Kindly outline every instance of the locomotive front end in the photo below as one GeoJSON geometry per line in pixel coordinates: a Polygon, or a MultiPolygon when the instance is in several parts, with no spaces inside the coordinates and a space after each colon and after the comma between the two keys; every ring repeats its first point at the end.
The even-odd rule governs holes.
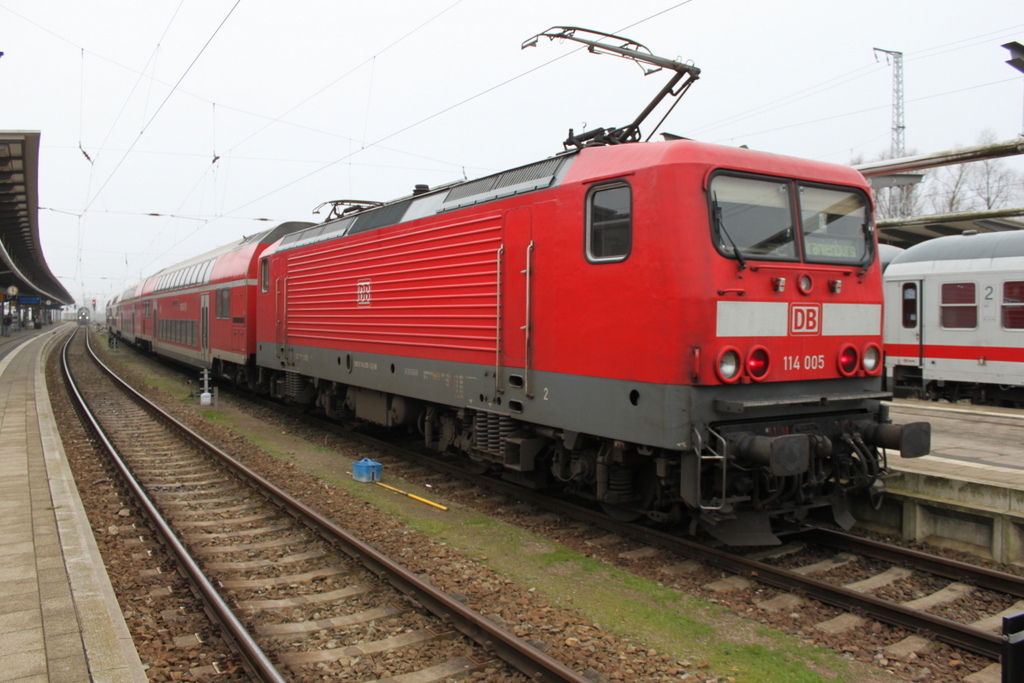
{"type": "Polygon", "coordinates": [[[693,348],[693,442],[682,457],[680,493],[698,524],[729,544],[777,544],[777,530],[802,524],[814,511],[829,510],[834,521],[847,529],[854,521],[849,509],[850,495],[880,496],[887,471],[886,449],[898,450],[903,458],[927,454],[931,437],[929,424],[891,425],[883,400],[891,396],[882,390],[882,292],[868,192],[862,183],[844,184],[729,170],[715,170],[705,183],[714,250],[709,298],[714,324],[693,348]]]}

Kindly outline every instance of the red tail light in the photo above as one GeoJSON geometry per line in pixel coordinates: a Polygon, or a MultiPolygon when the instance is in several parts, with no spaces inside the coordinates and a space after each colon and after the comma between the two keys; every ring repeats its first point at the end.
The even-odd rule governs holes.
{"type": "Polygon", "coordinates": [[[752,379],[759,381],[766,377],[770,368],[770,359],[766,348],[758,346],[752,349],[748,354],[746,362],[747,372],[752,379]]]}
{"type": "Polygon", "coordinates": [[[856,371],[858,367],[858,361],[859,359],[857,350],[852,345],[846,345],[841,351],[838,358],[838,365],[840,373],[845,376],[852,376],[856,371]]]}

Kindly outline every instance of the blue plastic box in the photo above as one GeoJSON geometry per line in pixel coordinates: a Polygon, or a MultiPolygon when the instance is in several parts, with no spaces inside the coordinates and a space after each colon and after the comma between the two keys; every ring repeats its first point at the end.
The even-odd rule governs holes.
{"type": "Polygon", "coordinates": [[[380,481],[382,468],[382,464],[365,458],[352,464],[352,472],[354,481],[370,483],[380,481]]]}

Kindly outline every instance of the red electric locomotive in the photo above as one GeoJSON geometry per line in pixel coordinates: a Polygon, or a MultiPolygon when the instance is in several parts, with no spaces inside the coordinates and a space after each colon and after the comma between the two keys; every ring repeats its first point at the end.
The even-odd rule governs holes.
{"type": "Polygon", "coordinates": [[[418,194],[289,235],[268,249],[260,260],[256,360],[270,393],[299,402],[316,402],[329,415],[421,430],[427,444],[504,470],[507,477],[542,488],[555,485],[589,496],[626,515],[645,514],[657,520],[692,518],[731,543],[771,543],[770,516],[800,521],[813,507],[831,507],[841,523],[850,524],[844,494],[873,487],[885,466],[878,447],[898,448],[905,457],[927,453],[927,425],[890,426],[880,402],[882,293],[867,188],[860,174],[849,168],[687,141],[645,144],[590,147],[479,180],[418,194]]]}
{"type": "MultiPolygon", "coordinates": [[[[386,204],[353,204],[324,223],[287,233],[262,253],[246,251],[256,269],[255,304],[244,323],[255,336],[254,355],[214,356],[219,373],[285,400],[320,407],[327,415],[419,431],[428,447],[465,456],[479,468],[499,471],[507,479],[592,499],[620,517],[702,527],[731,544],[777,544],[776,531],[825,509],[845,528],[854,522],[847,508],[849,493],[880,493],[888,448],[912,458],[929,452],[929,425],[891,425],[882,401],[882,291],[869,189],[860,173],[845,167],[683,140],[640,144],[639,124],[653,104],[630,126],[570,136],[563,154],[484,178],[428,189],[386,204]]],[[[580,29],[562,28],[541,35],[579,40],[598,50],[677,70],[661,96],[681,93],[698,75],[695,68],[654,57],[629,40],[620,45],[578,39],[580,29]]]]}

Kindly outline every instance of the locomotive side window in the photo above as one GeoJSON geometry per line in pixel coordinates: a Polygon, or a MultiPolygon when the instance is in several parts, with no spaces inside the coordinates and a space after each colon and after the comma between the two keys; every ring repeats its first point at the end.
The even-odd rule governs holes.
{"type": "Polygon", "coordinates": [[[910,329],[916,328],[918,323],[918,292],[916,283],[905,283],[902,288],[902,324],[903,328],[910,329]]]}
{"type": "Polygon", "coordinates": [[[1018,281],[1003,283],[1002,318],[1002,326],[1006,329],[1024,329],[1024,282],[1018,281]]]}
{"type": "Polygon", "coordinates": [[[799,186],[799,199],[805,261],[816,263],[832,263],[859,264],[864,261],[869,249],[868,213],[865,199],[857,193],[816,187],[799,186]]]}
{"type": "Polygon", "coordinates": [[[586,207],[586,250],[588,260],[592,262],[612,262],[625,260],[631,249],[632,215],[631,188],[626,184],[620,184],[598,186],[592,189],[588,195],[586,207]]]}
{"type": "Polygon", "coordinates": [[[269,265],[268,260],[265,258],[261,260],[260,267],[260,272],[261,292],[264,293],[268,292],[269,286],[269,265]]]}
{"type": "Polygon", "coordinates": [[[723,255],[736,259],[737,251],[744,257],[792,260],[797,259],[792,208],[789,187],[789,183],[723,175],[718,175],[711,179],[710,190],[712,204],[715,245],[723,255]]]}
{"type": "Polygon", "coordinates": [[[974,283],[944,283],[941,287],[941,299],[940,310],[941,326],[946,329],[973,329],[977,327],[977,311],[976,288],[974,283]]]}

